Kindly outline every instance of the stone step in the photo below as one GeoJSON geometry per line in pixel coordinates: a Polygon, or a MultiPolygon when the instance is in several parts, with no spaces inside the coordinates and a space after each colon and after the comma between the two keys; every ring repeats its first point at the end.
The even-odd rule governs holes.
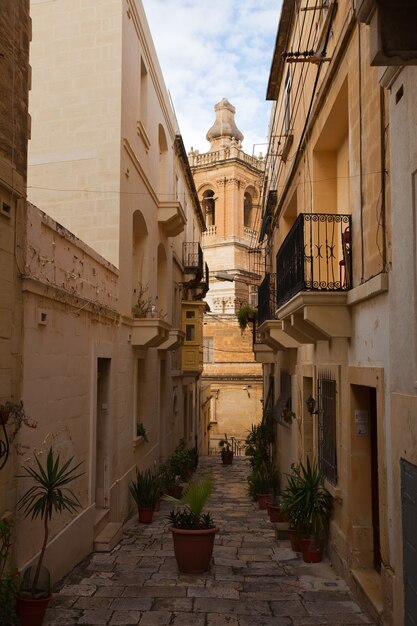
{"type": "Polygon", "coordinates": [[[94,535],[95,537],[104,529],[108,522],[109,513],[109,509],[105,508],[96,507],[94,517],[94,535]]]}
{"type": "Polygon", "coordinates": [[[285,540],[289,539],[289,526],[288,522],[277,522],[273,524],[273,525],[275,529],[275,536],[276,540],[285,540]]]}
{"type": "Polygon", "coordinates": [[[110,552],[121,539],[123,532],[123,524],[118,522],[108,522],[101,532],[97,535],[94,541],[94,551],[99,552],[110,552]]]}

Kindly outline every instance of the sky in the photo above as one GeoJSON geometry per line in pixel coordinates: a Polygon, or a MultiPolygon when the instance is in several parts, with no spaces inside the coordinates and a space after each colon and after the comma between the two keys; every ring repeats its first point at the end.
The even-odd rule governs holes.
{"type": "Polygon", "coordinates": [[[265,100],[265,96],[280,13],[281,0],[142,0],[167,88],[170,93],[187,153],[192,147],[202,152],[208,152],[210,145],[204,136],[215,120],[214,105],[225,96],[236,108],[235,124],[244,135],[243,146],[246,153],[257,155],[266,152],[267,133],[271,103],[265,100]]]}

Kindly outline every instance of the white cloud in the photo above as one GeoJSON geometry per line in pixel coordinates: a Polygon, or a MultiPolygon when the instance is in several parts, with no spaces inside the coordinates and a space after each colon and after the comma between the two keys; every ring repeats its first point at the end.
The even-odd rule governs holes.
{"type": "MultiPolygon", "coordinates": [[[[243,143],[245,151],[252,154],[253,144],[264,144],[266,140],[270,106],[265,97],[280,11],[281,0],[142,0],[166,84],[171,93],[180,128],[187,150],[192,146],[203,152],[210,148],[204,136],[215,120],[214,105],[225,96],[236,108],[236,124],[246,137],[243,143]]],[[[257,145],[254,150],[255,155],[265,150],[265,145],[257,145]]]]}

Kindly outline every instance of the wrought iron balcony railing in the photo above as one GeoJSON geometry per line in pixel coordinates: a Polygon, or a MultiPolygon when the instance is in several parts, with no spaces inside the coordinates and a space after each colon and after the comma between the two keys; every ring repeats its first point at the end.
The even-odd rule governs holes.
{"type": "Polygon", "coordinates": [[[204,271],[203,260],[203,252],[201,246],[199,242],[183,242],[183,258],[184,272],[187,274],[195,274],[195,279],[200,281],[203,276],[204,271]]]}
{"type": "Polygon", "coordinates": [[[352,286],[351,229],[351,216],[339,214],[300,214],[278,252],[276,260],[277,274],[277,307],[281,306],[301,291],[340,291],[349,290],[352,286]]]}
{"type": "Polygon", "coordinates": [[[257,323],[259,325],[268,320],[275,319],[276,301],[276,274],[267,273],[264,278],[258,289],[258,310],[257,323]]]}

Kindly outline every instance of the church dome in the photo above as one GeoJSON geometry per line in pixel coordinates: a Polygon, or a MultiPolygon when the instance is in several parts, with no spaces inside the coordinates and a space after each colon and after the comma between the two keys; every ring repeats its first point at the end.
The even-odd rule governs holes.
{"type": "Polygon", "coordinates": [[[208,131],[206,137],[210,143],[217,142],[221,139],[232,140],[232,137],[240,143],[244,138],[244,136],[235,124],[234,116],[236,111],[235,107],[224,97],[220,102],[215,105],[216,119],[212,127],[208,131]]]}

